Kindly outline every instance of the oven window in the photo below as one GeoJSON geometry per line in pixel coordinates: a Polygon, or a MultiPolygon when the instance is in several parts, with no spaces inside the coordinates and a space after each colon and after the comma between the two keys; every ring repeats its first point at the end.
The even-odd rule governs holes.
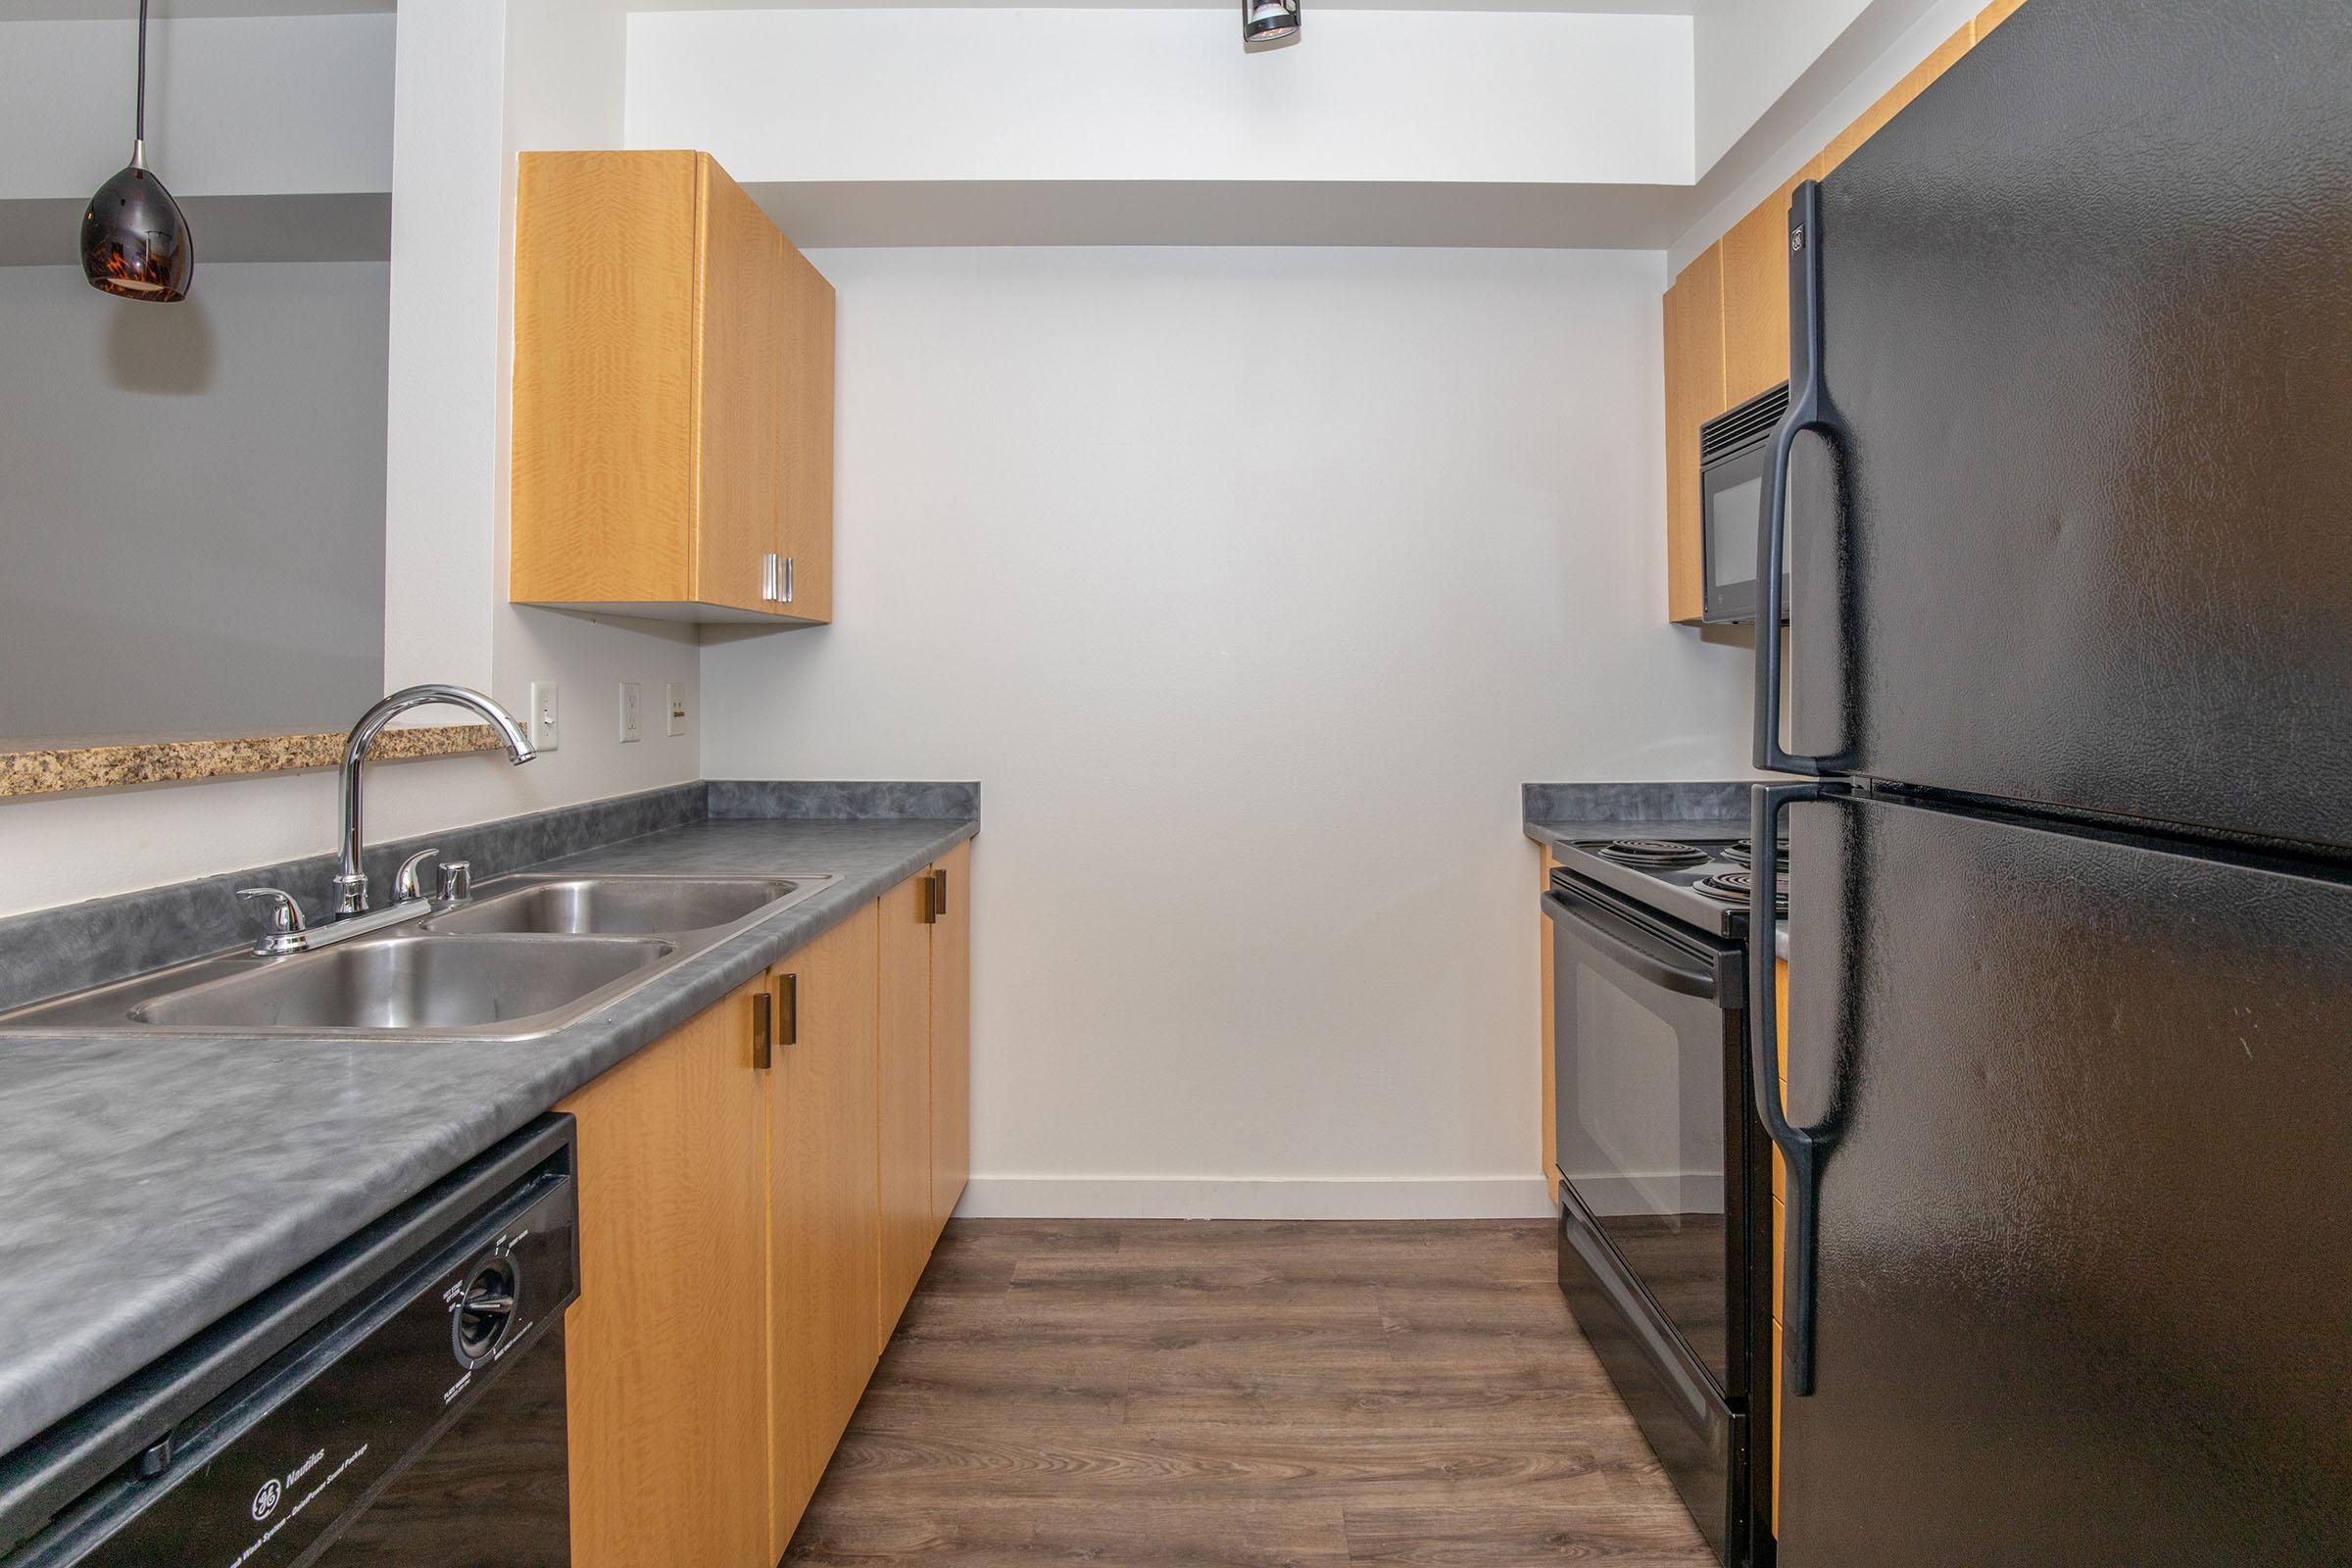
{"type": "Polygon", "coordinates": [[[1727,1028],[1739,1018],[1707,1000],[1686,996],[1644,981],[1576,939],[1573,924],[1559,922],[1555,956],[1558,1143],[1560,1169],[1622,1258],[1722,1388],[1730,1389],[1726,1131],[1727,1108],[1727,1028]]]}

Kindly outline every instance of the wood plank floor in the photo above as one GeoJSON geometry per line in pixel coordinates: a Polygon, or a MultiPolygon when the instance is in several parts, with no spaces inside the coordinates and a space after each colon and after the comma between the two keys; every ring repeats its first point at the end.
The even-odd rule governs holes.
{"type": "Polygon", "coordinates": [[[785,1558],[788,1564],[1130,1565],[1241,1568],[1593,1562],[1624,1568],[1701,1568],[1713,1560],[1576,1327],[1554,1283],[1554,1243],[1547,1223],[956,1222],[952,1224],[785,1558]]]}

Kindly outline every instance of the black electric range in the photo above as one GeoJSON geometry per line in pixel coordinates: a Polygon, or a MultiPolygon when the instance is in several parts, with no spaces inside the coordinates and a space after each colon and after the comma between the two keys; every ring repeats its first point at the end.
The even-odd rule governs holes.
{"type": "Polygon", "coordinates": [[[1753,1113],[1746,1043],[1749,847],[1733,822],[1678,825],[1661,838],[1646,824],[1562,835],[1543,906],[1550,926],[1560,1282],[1574,1315],[1707,1542],[1727,1568],[1765,1568],[1774,1558],[1770,1522],[1772,1201],[1770,1145],[1753,1113]]]}
{"type": "MultiPolygon", "coordinates": [[[[1678,834],[1674,837],[1584,838],[1557,844],[1552,852],[1558,868],[1552,874],[1600,885],[1684,924],[1726,940],[1744,941],[1747,932],[1751,847],[1748,838],[1715,833],[1678,834]]],[[[1782,876],[1777,908],[1784,916],[1787,909],[1788,844],[1778,845],[1782,876]]]]}

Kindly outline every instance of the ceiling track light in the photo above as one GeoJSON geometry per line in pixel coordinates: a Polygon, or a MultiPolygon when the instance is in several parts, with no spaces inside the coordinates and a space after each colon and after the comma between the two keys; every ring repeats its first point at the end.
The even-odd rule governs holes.
{"type": "Polygon", "coordinates": [[[1257,44],[1277,41],[1295,36],[1299,30],[1300,0],[1242,0],[1245,44],[1257,44]]]}
{"type": "Polygon", "coordinates": [[[187,297],[195,261],[192,231],[178,204],[145,165],[144,128],[147,45],[148,0],[139,0],[137,88],[133,150],[130,163],[97,189],[85,211],[79,237],[84,275],[94,288],[127,299],[172,303],[187,297]]]}

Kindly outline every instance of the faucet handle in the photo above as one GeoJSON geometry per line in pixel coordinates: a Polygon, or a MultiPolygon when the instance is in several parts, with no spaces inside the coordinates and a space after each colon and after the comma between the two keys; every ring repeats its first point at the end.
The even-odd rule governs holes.
{"type": "Polygon", "coordinates": [[[420,874],[422,865],[439,854],[437,847],[428,847],[410,856],[402,863],[396,878],[395,901],[406,902],[424,898],[420,874]]]}
{"type": "Polygon", "coordinates": [[[269,901],[266,916],[270,922],[270,929],[273,934],[289,935],[303,932],[306,928],[304,917],[295,900],[283,890],[272,887],[258,887],[237,890],[236,896],[244,900],[269,901]]]}

